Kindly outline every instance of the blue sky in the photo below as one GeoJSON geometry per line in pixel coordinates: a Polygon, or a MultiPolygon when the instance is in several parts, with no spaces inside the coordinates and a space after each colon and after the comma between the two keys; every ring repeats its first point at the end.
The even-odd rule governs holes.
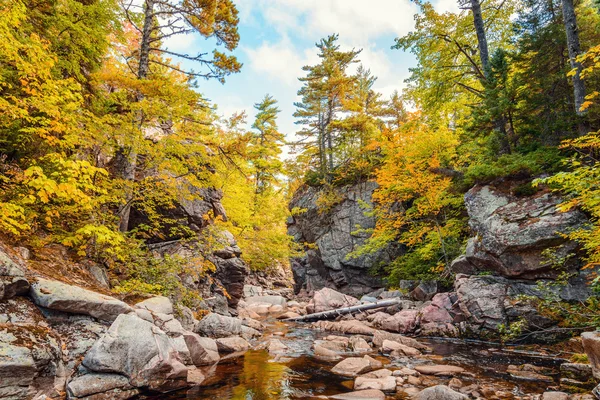
{"type": "MultiPolygon", "coordinates": [[[[294,102],[298,100],[296,93],[301,85],[297,78],[303,75],[302,66],[316,64],[318,59],[315,43],[330,34],[339,33],[339,42],[343,49],[354,48],[363,49],[359,59],[378,79],[375,89],[387,97],[395,90],[401,90],[409,73],[409,68],[415,64],[413,56],[390,48],[394,43],[394,38],[408,33],[414,26],[415,5],[407,0],[234,0],[240,13],[239,31],[241,38],[238,48],[233,52],[244,65],[241,73],[228,77],[224,85],[214,81],[199,81],[199,90],[217,105],[219,114],[227,116],[245,109],[250,125],[255,115],[253,105],[268,93],[278,100],[281,111],[279,118],[279,128],[291,140],[298,127],[293,123],[294,102]]],[[[193,53],[210,50],[214,43],[195,36],[176,37],[167,43],[170,49],[193,53]]],[[[456,0],[436,0],[435,5],[438,11],[456,11],[456,0]]]]}

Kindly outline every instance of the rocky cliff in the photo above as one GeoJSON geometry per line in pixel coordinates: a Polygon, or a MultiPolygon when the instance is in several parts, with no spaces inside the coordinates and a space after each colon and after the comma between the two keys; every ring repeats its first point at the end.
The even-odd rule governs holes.
{"type": "Polygon", "coordinates": [[[356,295],[368,293],[384,286],[381,278],[370,273],[372,268],[393,260],[401,250],[396,246],[390,246],[374,254],[352,258],[347,256],[364,243],[369,234],[359,230],[375,228],[375,218],[364,213],[370,205],[373,192],[377,186],[375,182],[364,182],[358,184],[345,186],[334,189],[337,200],[334,205],[325,210],[319,206],[319,199],[325,189],[306,186],[300,189],[294,196],[289,207],[300,211],[289,222],[288,232],[299,243],[307,244],[305,256],[291,261],[297,292],[303,290],[309,293],[327,286],[345,293],[356,295]]]}

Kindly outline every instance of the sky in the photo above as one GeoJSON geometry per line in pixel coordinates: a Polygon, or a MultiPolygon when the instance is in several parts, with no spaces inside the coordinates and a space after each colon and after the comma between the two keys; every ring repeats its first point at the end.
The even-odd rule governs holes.
{"type": "MultiPolygon", "coordinates": [[[[414,57],[409,53],[391,49],[395,38],[406,34],[414,28],[414,16],[417,11],[415,4],[407,0],[234,0],[239,12],[239,22],[240,43],[233,53],[243,65],[241,72],[227,77],[225,84],[202,80],[198,82],[198,90],[218,107],[217,113],[226,117],[236,112],[246,111],[250,126],[256,113],[253,106],[268,93],[278,100],[281,112],[278,121],[280,131],[286,134],[288,140],[293,140],[294,134],[299,128],[294,122],[294,102],[299,100],[297,93],[302,84],[297,79],[305,74],[301,66],[318,64],[316,42],[333,33],[339,34],[339,44],[343,50],[354,48],[363,50],[359,57],[362,64],[378,77],[374,89],[387,97],[395,90],[401,91],[409,74],[409,68],[415,65],[414,57]]],[[[198,36],[189,35],[175,37],[166,44],[169,49],[192,54],[209,51],[214,47],[214,42],[198,36]]],[[[433,4],[438,11],[457,11],[457,0],[434,0],[433,4]]]]}

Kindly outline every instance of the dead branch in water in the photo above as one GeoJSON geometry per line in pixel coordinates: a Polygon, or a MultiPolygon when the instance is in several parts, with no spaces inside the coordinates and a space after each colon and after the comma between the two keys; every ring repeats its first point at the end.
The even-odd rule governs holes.
{"type": "Polygon", "coordinates": [[[289,318],[284,321],[297,322],[304,322],[331,319],[340,316],[364,311],[390,307],[398,304],[400,299],[393,299],[391,300],[385,300],[377,302],[341,308],[306,315],[294,318],[289,318]]]}

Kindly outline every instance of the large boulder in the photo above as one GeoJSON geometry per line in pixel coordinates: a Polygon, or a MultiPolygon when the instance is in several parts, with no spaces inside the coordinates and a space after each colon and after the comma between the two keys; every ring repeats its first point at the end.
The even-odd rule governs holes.
{"type": "Polygon", "coordinates": [[[420,317],[420,310],[402,310],[394,315],[389,317],[382,320],[379,325],[381,329],[393,332],[403,333],[404,334],[411,333],[415,331],[419,323],[420,317]]]}
{"type": "MultiPolygon", "coordinates": [[[[455,287],[458,303],[470,334],[484,334],[488,332],[497,332],[501,324],[506,325],[524,319],[532,329],[543,329],[554,325],[556,321],[539,314],[536,307],[529,302],[526,297],[543,297],[548,296],[538,286],[535,282],[508,279],[497,276],[469,276],[460,274],[456,276],[455,287]]],[[[575,280],[565,286],[552,286],[547,289],[560,299],[570,301],[575,299],[584,300],[591,294],[590,288],[586,286],[584,281],[575,280]]],[[[540,340],[543,334],[539,333],[540,340]]]]}
{"type": "Polygon", "coordinates": [[[219,361],[220,359],[217,342],[213,339],[200,336],[194,333],[186,332],[183,336],[187,347],[189,351],[191,360],[194,365],[199,366],[213,365],[219,361]]]}
{"type": "Polygon", "coordinates": [[[288,220],[288,233],[293,236],[298,243],[310,243],[316,246],[308,246],[304,257],[291,260],[296,292],[303,289],[310,292],[326,287],[334,288],[344,293],[359,297],[385,285],[380,278],[367,273],[372,266],[391,261],[399,255],[401,250],[398,245],[392,244],[374,253],[353,257],[347,257],[370,237],[368,230],[375,227],[375,217],[365,213],[365,205],[372,205],[372,195],[378,184],[369,181],[340,187],[333,189],[336,200],[331,206],[323,205],[322,198],[328,195],[326,188],[305,186],[295,193],[290,203],[290,209],[302,210],[288,220]],[[359,225],[363,230],[356,230],[359,225]]]}
{"type": "Polygon", "coordinates": [[[345,359],[334,366],[331,371],[332,373],[344,376],[353,377],[357,376],[364,373],[378,369],[382,367],[382,363],[368,356],[361,357],[363,358],[355,357],[350,357],[345,359]]]}
{"type": "Polygon", "coordinates": [[[177,351],[169,337],[153,324],[140,318],[134,314],[120,314],[109,329],[90,349],[82,362],[85,367],[91,371],[102,373],[114,373],[126,376],[133,387],[143,387],[159,391],[168,391],[187,386],[187,368],[180,361],[177,351]]]}
{"type": "Polygon", "coordinates": [[[32,298],[37,305],[48,309],[71,313],[89,315],[95,318],[112,322],[121,314],[133,312],[131,307],[118,299],[76,286],[69,285],[62,282],[38,278],[37,282],[32,284],[30,293],[32,298]]]}
{"type": "Polygon", "coordinates": [[[308,304],[306,308],[308,313],[314,313],[326,311],[345,307],[349,307],[358,304],[359,300],[351,296],[339,292],[329,288],[324,288],[314,293],[313,297],[308,304]]]}
{"type": "Polygon", "coordinates": [[[234,336],[241,336],[248,339],[254,337],[259,336],[260,332],[243,324],[245,323],[239,318],[225,316],[214,313],[210,313],[197,323],[194,332],[213,338],[224,338],[234,336]]]}
{"type": "MultiPolygon", "coordinates": [[[[566,212],[559,211],[557,206],[563,201],[558,195],[542,191],[532,196],[520,198],[489,185],[485,186],[477,185],[465,194],[465,203],[469,217],[469,224],[477,236],[469,240],[465,255],[456,260],[452,266],[453,272],[462,273],[491,272],[507,277],[517,277],[526,279],[547,278],[556,277],[559,272],[544,258],[543,251],[554,247],[558,258],[576,250],[576,244],[567,240],[564,234],[583,225],[586,221],[584,214],[574,209],[566,212]]],[[[575,258],[567,261],[566,268],[577,269],[577,264],[575,258]]]]}
{"type": "Polygon", "coordinates": [[[150,298],[136,304],[134,308],[139,309],[147,310],[153,313],[169,314],[173,314],[174,311],[172,302],[169,298],[162,296],[157,296],[150,298]]]}

